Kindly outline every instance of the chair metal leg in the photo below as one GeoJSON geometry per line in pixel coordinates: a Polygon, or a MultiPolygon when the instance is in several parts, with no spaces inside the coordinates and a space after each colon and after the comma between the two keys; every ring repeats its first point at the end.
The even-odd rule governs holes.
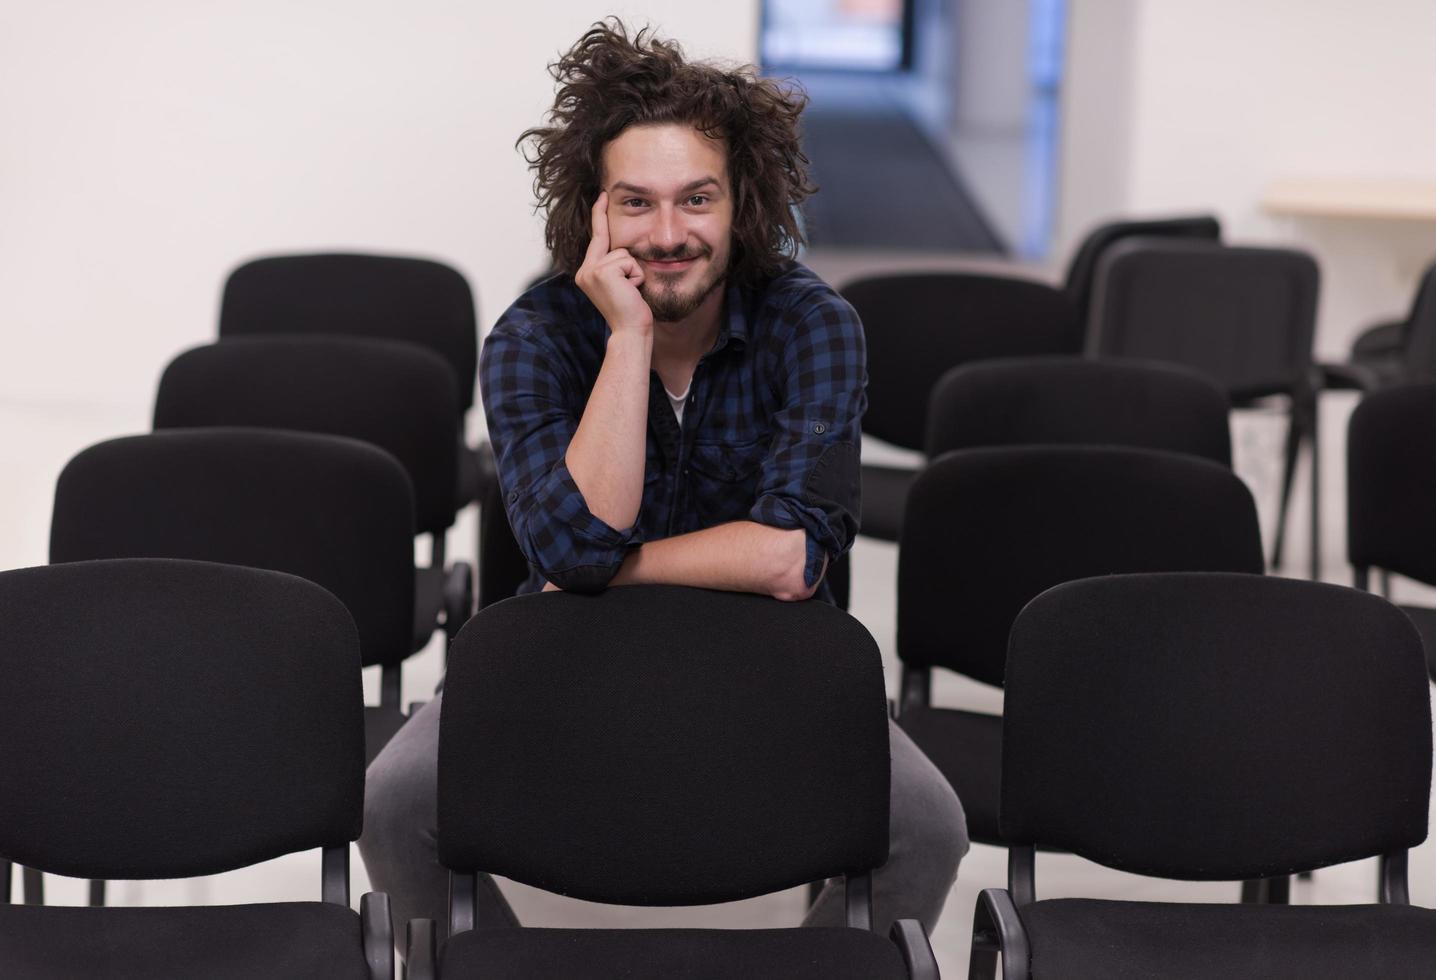
{"type": "Polygon", "coordinates": [[[43,872],[25,866],[22,870],[23,896],[23,904],[30,905],[45,905],[43,872]]]}
{"type": "Polygon", "coordinates": [[[815,881],[808,884],[808,891],[807,904],[810,909],[815,904],[826,885],[826,881],[815,881]]]}
{"type": "Polygon", "coordinates": [[[1322,557],[1321,550],[1320,461],[1318,413],[1318,397],[1313,393],[1307,400],[1305,433],[1310,445],[1311,484],[1310,501],[1310,550],[1309,567],[1310,581],[1317,582],[1321,580],[1322,557]]]}
{"type": "Polygon", "coordinates": [[[1289,504],[1292,486],[1303,434],[1301,418],[1302,412],[1294,398],[1288,414],[1288,427],[1284,450],[1284,463],[1279,504],[1271,562],[1272,569],[1278,569],[1282,566],[1289,504]]]}
{"type": "Polygon", "coordinates": [[[1267,898],[1268,904],[1290,904],[1290,893],[1291,877],[1283,875],[1267,880],[1267,898]]]}
{"type": "Polygon", "coordinates": [[[104,907],[106,903],[106,882],[103,880],[91,880],[89,883],[89,897],[88,904],[92,907],[104,907]]]}
{"type": "Polygon", "coordinates": [[[1290,896],[1290,876],[1280,875],[1271,878],[1252,880],[1242,882],[1241,902],[1245,904],[1289,904],[1290,896]]]}

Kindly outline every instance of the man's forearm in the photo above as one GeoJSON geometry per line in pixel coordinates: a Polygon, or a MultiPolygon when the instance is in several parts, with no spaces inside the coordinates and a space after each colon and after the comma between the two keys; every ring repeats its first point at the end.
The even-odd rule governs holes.
{"type": "Polygon", "coordinates": [[[564,459],[590,513],[617,530],[624,530],[635,524],[641,507],[644,478],[650,364],[652,353],[652,335],[626,330],[610,336],[604,360],[579,425],[567,449],[564,459]]]}
{"type": "Polygon", "coordinates": [[[748,521],[739,521],[648,543],[629,555],[610,585],[669,584],[764,594],[788,601],[810,598],[816,587],[804,583],[807,537],[803,530],[786,530],[748,521]]]}

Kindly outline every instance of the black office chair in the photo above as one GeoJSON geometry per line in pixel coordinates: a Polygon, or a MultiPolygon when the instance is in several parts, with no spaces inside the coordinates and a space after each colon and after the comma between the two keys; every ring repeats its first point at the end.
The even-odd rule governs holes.
{"type": "Polygon", "coordinates": [[[932,462],[913,486],[898,559],[897,653],[903,665],[897,721],[945,775],[963,802],[971,840],[1001,846],[1007,842],[998,827],[1002,717],[931,705],[932,669],[945,668],[995,687],[1004,684],[1008,632],[1025,603],[1054,584],[1092,575],[1145,571],[1194,570],[1262,572],[1263,564],[1255,505],[1244,483],[1225,466],[1192,456],[1130,448],[1087,446],[1035,446],[965,450],[948,453],[932,462]]]}
{"type": "Polygon", "coordinates": [[[496,479],[486,487],[479,508],[479,535],[477,605],[480,610],[499,601],[514,596],[526,580],[530,570],[527,558],[523,553],[510,526],[503,502],[501,489],[496,479]]]}
{"type": "Polygon", "coordinates": [[[1210,379],[1193,370],[1161,362],[1103,361],[1066,357],[991,360],[955,368],[945,374],[933,389],[927,424],[926,453],[932,460],[949,451],[981,447],[1044,444],[1103,444],[1170,451],[1196,456],[1230,467],[1229,401],[1224,391],[1210,379]]]}
{"type": "Polygon", "coordinates": [[[405,721],[400,698],[402,662],[416,651],[412,492],[403,469],[392,457],[370,444],[329,436],[279,430],[211,428],[167,431],[106,441],[84,450],[67,463],[56,484],[49,554],[53,564],[111,558],[183,558],[271,569],[313,580],[343,602],[358,626],[361,665],[381,667],[381,704],[365,711],[366,761],[373,758],[405,721]]]}
{"type": "MultiPolygon", "coordinates": [[[[443,979],[609,976],[829,978],[937,977],[937,968],[920,923],[900,920],[889,938],[874,933],[869,872],[887,860],[890,770],[881,663],[875,642],[855,620],[823,603],[784,604],[764,597],[670,587],[630,587],[595,595],[524,595],[477,614],[456,641],[443,702],[438,765],[439,860],[451,870],[450,920],[437,965],[443,979]],[[473,928],[477,872],[487,872],[588,901],[656,906],[717,903],[760,895],[829,876],[846,876],[848,927],[770,930],[473,928]]],[[[435,977],[434,923],[410,923],[409,977],[435,977]]]]}
{"type": "MultiPolygon", "coordinates": [[[[339,335],[410,342],[432,350],[448,364],[454,377],[460,415],[459,438],[463,438],[462,418],[473,409],[477,377],[478,333],[475,299],[468,280],[452,266],[432,260],[375,254],[333,253],[275,255],[247,261],[231,272],[224,285],[219,322],[219,338],[283,335],[339,335]]],[[[479,501],[486,485],[494,479],[492,454],[487,444],[461,450],[452,508],[479,501]]]]}
{"type": "Polygon", "coordinates": [[[360,832],[364,775],[358,641],[345,606],[317,585],[281,573],[199,562],[144,559],[88,562],[0,572],[0,745],[0,857],[0,975],[28,980],[183,976],[222,980],[377,980],[394,977],[388,896],[365,894],[358,915],[349,908],[348,848],[360,832]],[[199,907],[77,908],[9,905],[9,861],[63,875],[123,879],[165,879],[215,874],[309,848],[322,848],[322,901],[199,907]]]}
{"type": "Polygon", "coordinates": [[[396,458],[408,473],[414,494],[416,531],[431,538],[431,563],[417,571],[415,649],[423,646],[441,624],[453,636],[472,611],[473,571],[465,562],[445,563],[445,533],[454,518],[453,495],[459,435],[457,401],[448,367],[437,356],[412,344],[344,337],[251,337],[198,347],[180,354],[166,367],[157,389],[154,428],[253,427],[297,430],[348,437],[372,443],[396,458]]]}
{"type": "MultiPolygon", "coordinates": [[[[990,358],[1080,354],[1097,261],[1110,246],[1132,236],[1218,239],[1221,227],[1215,218],[1203,215],[1110,222],[1091,230],[1073,254],[1061,288],[1029,279],[957,272],[896,274],[859,279],[841,290],[863,321],[868,350],[869,406],[863,422],[863,432],[905,449],[922,450],[930,391],[942,374],[958,365],[990,358]]],[[[898,541],[906,495],[917,472],[909,468],[869,464],[862,466],[863,494],[862,534],[885,541],[898,541]]],[[[840,607],[847,609],[851,574],[846,555],[828,571],[828,579],[840,607]]]]}
{"type": "Polygon", "coordinates": [[[1180,363],[1204,372],[1226,388],[1235,408],[1249,407],[1268,396],[1283,395],[1288,402],[1288,426],[1278,521],[1271,565],[1281,567],[1291,487],[1302,446],[1309,446],[1312,463],[1310,578],[1320,578],[1320,514],[1317,398],[1321,380],[1311,358],[1319,277],[1316,264],[1308,254],[1288,249],[1236,247],[1197,241],[1130,239],[1109,248],[1099,264],[1095,300],[1088,328],[1087,352],[1095,357],[1131,357],[1180,363]]]}
{"type": "MultiPolygon", "coordinates": [[[[863,433],[904,449],[922,450],[930,392],[943,373],[956,365],[987,358],[1079,353],[1081,348],[1080,325],[1062,292],[1048,285],[1020,279],[964,273],[931,273],[875,277],[850,283],[841,291],[862,319],[868,354],[868,409],[863,419],[863,433]]],[[[904,501],[917,470],[864,464],[862,534],[891,542],[899,538],[904,501]]]]}
{"type": "Polygon", "coordinates": [[[1010,843],[1009,887],[983,891],[976,908],[970,977],[994,978],[999,955],[1005,980],[1047,977],[1257,977],[1285,980],[1344,977],[1424,978],[1436,975],[1436,912],[1408,906],[1407,850],[1426,839],[1432,758],[1430,698],[1419,638],[1403,614],[1378,597],[1319,583],[1230,574],[1120,575],[1063,584],[1029,603],[1013,626],[1008,662],[1003,743],[1001,830],[1010,843]],[[1307,906],[1040,899],[1035,889],[1034,847],[1056,846],[1111,868],[1181,881],[1280,876],[1373,856],[1382,857],[1381,905],[1307,906]]]}
{"type": "Polygon", "coordinates": [[[1376,326],[1361,334],[1353,345],[1350,359],[1345,364],[1322,364],[1324,387],[1335,390],[1373,391],[1406,383],[1436,382],[1436,263],[1432,263],[1423,273],[1406,320],[1376,326]]]}
{"type": "MultiPolygon", "coordinates": [[[[1389,594],[1389,576],[1393,573],[1427,585],[1436,585],[1436,422],[1436,383],[1397,387],[1366,396],[1350,417],[1348,436],[1348,552],[1357,587],[1368,590],[1373,567],[1382,573],[1384,589],[1389,594]]],[[[1433,677],[1436,678],[1436,609],[1417,606],[1401,606],[1421,634],[1433,677]]]]}
{"type": "Polygon", "coordinates": [[[1097,270],[1101,257],[1116,243],[1133,238],[1157,238],[1216,242],[1220,240],[1221,227],[1217,218],[1211,215],[1190,215],[1115,221],[1100,225],[1089,231],[1072,255],[1065,273],[1063,290],[1082,325],[1086,325],[1090,318],[1097,270]]]}
{"type": "MultiPolygon", "coordinates": [[[[869,405],[862,421],[863,433],[904,449],[922,450],[930,390],[945,371],[957,365],[984,358],[1077,353],[1081,350],[1081,325],[1063,293],[1052,285],[1019,278],[957,272],[886,275],[860,279],[843,287],[842,293],[862,319],[867,349],[869,405]]],[[[862,502],[860,533],[879,540],[898,541],[908,491],[919,469],[866,463],[861,466],[862,502]]],[[[828,570],[827,577],[839,607],[847,608],[850,589],[850,562],[846,554],[828,570]]]]}

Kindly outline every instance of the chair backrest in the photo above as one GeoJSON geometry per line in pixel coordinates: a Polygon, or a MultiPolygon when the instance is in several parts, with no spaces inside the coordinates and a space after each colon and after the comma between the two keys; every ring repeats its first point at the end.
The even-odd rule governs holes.
{"type": "Polygon", "coordinates": [[[637,905],[703,904],[740,899],[839,874],[865,872],[887,861],[889,752],[881,660],[875,641],[856,620],[821,602],[787,604],[759,596],[671,587],[626,587],[591,596],[557,593],[520,596],[485,609],[466,625],[454,642],[445,686],[439,746],[438,841],[440,862],[457,871],[485,871],[586,900],[637,905]]]}
{"type": "Polygon", "coordinates": [[[412,500],[407,478],[397,461],[372,445],[329,436],[271,430],[207,429],[170,431],[106,441],[82,451],[66,465],[57,482],[50,537],[50,560],[57,563],[117,558],[182,558],[272,569],[314,581],[344,602],[357,626],[363,664],[396,664],[413,652],[415,587],[412,500]]]}
{"type": "Polygon", "coordinates": [[[841,289],[862,320],[867,349],[869,405],[863,420],[863,432],[907,449],[922,449],[930,391],[944,372],[957,365],[984,358],[1077,353],[1081,350],[1081,327],[1062,292],[1045,284],[1020,279],[965,273],[932,273],[883,276],[855,281],[841,289]]]}
{"type": "Polygon", "coordinates": [[[481,609],[515,595],[530,575],[530,567],[512,530],[503,501],[503,492],[496,479],[487,484],[479,509],[479,535],[477,608],[481,609]]]}
{"type": "Polygon", "coordinates": [[[1365,397],[1350,416],[1347,445],[1348,552],[1351,563],[1358,568],[1379,567],[1436,586],[1436,459],[1436,383],[1391,388],[1365,397]]]}
{"type": "Polygon", "coordinates": [[[1209,214],[1151,219],[1118,221],[1100,225],[1087,234],[1073,254],[1066,271],[1064,290],[1081,324],[1086,325],[1090,314],[1096,270],[1100,258],[1107,248],[1126,238],[1182,238],[1213,241],[1220,240],[1221,227],[1217,218],[1209,214]]]}
{"type": "Polygon", "coordinates": [[[1413,847],[1426,838],[1432,755],[1429,685],[1420,638],[1406,616],[1381,598],[1355,590],[1312,582],[1227,574],[1123,575],[1068,583],[1044,593],[1024,609],[1012,632],[1004,713],[1001,830],[1012,844],[1051,844],[1123,871],[1190,880],[1245,880],[1300,871],[1413,847]]]}
{"type": "Polygon", "coordinates": [[[286,429],[349,437],[379,446],[403,464],[413,486],[416,532],[436,535],[452,524],[455,515],[460,419],[450,372],[435,354],[411,344],[340,337],[255,337],[210,344],[181,353],[164,370],[157,393],[154,420],[155,429],[222,426],[286,429]]]}
{"type": "Polygon", "coordinates": [[[309,848],[347,846],[360,832],[364,781],[362,689],[354,627],[343,605],[320,587],[292,576],[269,571],[190,561],[133,559],[78,563],[0,572],[0,762],[0,856],[27,866],[69,876],[120,879],[177,878],[217,873],[309,848]]]}
{"type": "Polygon", "coordinates": [[[1421,382],[1436,382],[1436,262],[1427,268],[1422,277],[1410,313],[1402,331],[1405,338],[1406,364],[1410,379],[1421,382]]]}
{"type": "Polygon", "coordinates": [[[453,267],[436,261],[407,257],[343,253],[279,255],[252,260],[236,268],[225,282],[220,312],[219,337],[279,334],[335,334],[404,341],[427,347],[442,357],[451,368],[462,412],[473,406],[476,377],[478,335],[474,297],[467,279],[453,267]]]}
{"type": "Polygon", "coordinates": [[[1289,249],[1233,247],[1210,242],[1160,239],[1127,239],[1106,250],[1099,264],[1092,315],[1088,325],[1088,354],[1173,362],[1194,368],[1212,377],[1238,399],[1302,390],[1310,370],[1318,286],[1318,268],[1309,254],[1289,249]]]}
{"type": "Polygon", "coordinates": [[[1013,621],[1026,602],[1055,584],[1092,575],[1161,571],[1229,571],[1261,573],[1264,565],[1255,504],[1245,484],[1227,468],[1197,457],[1142,449],[1082,446],[1038,446],[963,450],[944,455],[925,468],[912,486],[899,547],[897,654],[910,667],[940,666],[996,686],[1003,683],[1008,635],[1013,621]]]}
{"type": "Polygon", "coordinates": [[[958,367],[945,374],[934,389],[929,413],[926,452],[933,459],[948,451],[986,446],[1034,444],[1107,444],[1187,453],[1230,466],[1229,401],[1223,389],[1197,372],[1170,364],[1055,357],[994,360],[958,367]]]}

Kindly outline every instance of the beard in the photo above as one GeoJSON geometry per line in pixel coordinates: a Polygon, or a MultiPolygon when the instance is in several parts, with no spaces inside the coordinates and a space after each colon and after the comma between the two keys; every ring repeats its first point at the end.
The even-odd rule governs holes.
{"type": "Polygon", "coordinates": [[[686,273],[672,274],[649,272],[639,290],[642,297],[650,308],[655,322],[675,323],[687,318],[722,284],[726,276],[726,264],[720,265],[712,261],[712,250],[705,248],[696,250],[685,247],[666,252],[653,251],[635,256],[642,261],[677,261],[705,258],[709,260],[705,277],[686,290],[679,288],[678,282],[686,273]]]}

